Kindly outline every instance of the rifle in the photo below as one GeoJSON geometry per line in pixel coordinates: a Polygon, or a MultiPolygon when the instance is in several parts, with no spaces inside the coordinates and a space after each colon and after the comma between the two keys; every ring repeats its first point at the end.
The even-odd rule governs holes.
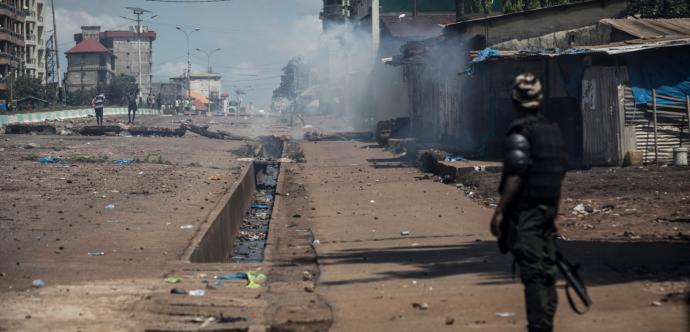
{"type": "Polygon", "coordinates": [[[578,271],[580,267],[579,264],[573,264],[566,259],[561,252],[557,248],[556,253],[556,264],[558,269],[566,280],[565,292],[569,304],[574,312],[580,315],[582,315],[589,311],[592,302],[587,292],[586,286],[579,275],[578,271]],[[582,303],[585,305],[586,309],[582,310],[578,309],[571,295],[570,289],[572,287],[582,303]]]}

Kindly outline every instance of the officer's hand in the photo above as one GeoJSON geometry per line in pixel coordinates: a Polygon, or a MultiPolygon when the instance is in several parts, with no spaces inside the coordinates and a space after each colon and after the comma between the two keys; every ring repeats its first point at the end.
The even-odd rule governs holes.
{"type": "Polygon", "coordinates": [[[503,221],[503,215],[502,211],[498,210],[496,210],[492,218],[490,226],[491,234],[497,238],[501,238],[501,224],[503,221]]]}

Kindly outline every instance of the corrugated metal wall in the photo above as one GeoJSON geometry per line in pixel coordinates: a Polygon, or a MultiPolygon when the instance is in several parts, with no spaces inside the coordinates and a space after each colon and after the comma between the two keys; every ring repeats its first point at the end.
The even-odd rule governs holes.
{"type": "Polygon", "coordinates": [[[583,161],[585,165],[597,166],[620,165],[621,136],[618,85],[628,80],[627,67],[613,67],[593,66],[585,70],[582,83],[581,109],[583,126],[583,161]]]}

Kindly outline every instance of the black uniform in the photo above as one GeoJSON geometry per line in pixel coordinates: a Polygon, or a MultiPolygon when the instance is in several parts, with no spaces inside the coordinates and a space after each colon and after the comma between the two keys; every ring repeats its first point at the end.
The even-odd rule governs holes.
{"type": "MultiPolygon", "coordinates": [[[[522,184],[517,196],[504,211],[504,221],[502,225],[502,237],[499,241],[503,252],[511,251],[519,268],[520,277],[524,287],[529,331],[551,331],[558,301],[555,286],[555,277],[557,269],[555,263],[555,246],[553,237],[554,223],[560,197],[561,184],[565,171],[564,149],[560,128],[555,124],[548,121],[539,114],[521,117],[512,124],[507,137],[503,176],[521,176],[522,184]]],[[[503,180],[498,191],[503,192],[503,180]]]]}

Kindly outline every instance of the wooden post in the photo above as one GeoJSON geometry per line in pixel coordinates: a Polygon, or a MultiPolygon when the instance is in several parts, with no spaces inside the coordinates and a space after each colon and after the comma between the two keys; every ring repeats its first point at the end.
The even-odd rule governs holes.
{"type": "Polygon", "coordinates": [[[657,120],[657,110],[656,91],[654,88],[652,91],[652,98],[653,120],[654,142],[655,162],[658,167],[659,165],[658,149],[658,145],[657,120]]]}

